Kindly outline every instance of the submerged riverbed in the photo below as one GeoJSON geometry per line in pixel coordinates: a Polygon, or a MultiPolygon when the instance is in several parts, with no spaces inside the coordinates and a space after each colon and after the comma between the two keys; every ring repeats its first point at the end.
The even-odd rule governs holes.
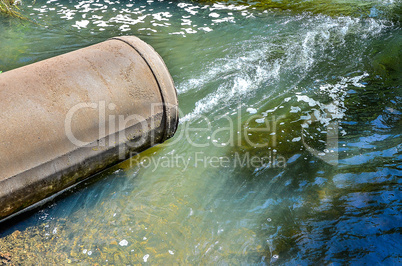
{"type": "Polygon", "coordinates": [[[108,1],[94,0],[70,2],[53,0],[37,0],[32,6],[25,0],[22,11],[32,22],[0,17],[0,71],[5,71],[90,45],[118,35],[135,35],[152,45],[165,61],[177,88],[182,119],[175,137],[97,176],[90,182],[15,224],[0,229],[0,262],[46,264],[128,264],[141,263],[164,264],[230,264],[310,264],[358,262],[389,265],[401,263],[402,193],[401,47],[400,2],[390,0],[338,2],[334,1],[244,2],[162,1],[108,1]]]}

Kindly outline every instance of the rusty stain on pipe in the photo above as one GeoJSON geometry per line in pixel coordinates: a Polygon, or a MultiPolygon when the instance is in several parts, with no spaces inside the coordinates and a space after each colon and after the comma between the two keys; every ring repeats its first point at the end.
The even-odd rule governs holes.
{"type": "Polygon", "coordinates": [[[177,94],[171,77],[162,59],[148,44],[133,36],[113,38],[98,44],[0,74],[0,221],[67,188],[108,167],[128,158],[132,152],[140,152],[173,136],[178,125],[178,107],[177,94]]]}

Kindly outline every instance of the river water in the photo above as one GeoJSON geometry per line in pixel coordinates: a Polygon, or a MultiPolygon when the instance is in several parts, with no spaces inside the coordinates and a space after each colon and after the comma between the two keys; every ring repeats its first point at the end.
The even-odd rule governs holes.
{"type": "Polygon", "coordinates": [[[105,1],[99,0],[77,1],[38,0],[33,4],[25,0],[21,10],[31,21],[0,17],[0,70],[5,71],[96,43],[117,35],[135,35],[152,45],[165,61],[177,87],[181,116],[178,132],[172,139],[110,169],[14,224],[0,229],[0,262],[39,264],[170,264],[334,264],[357,263],[394,265],[402,262],[401,178],[402,174],[401,52],[402,34],[400,22],[401,2],[390,0],[362,1],[246,1],[238,2],[162,1],[105,1]]]}

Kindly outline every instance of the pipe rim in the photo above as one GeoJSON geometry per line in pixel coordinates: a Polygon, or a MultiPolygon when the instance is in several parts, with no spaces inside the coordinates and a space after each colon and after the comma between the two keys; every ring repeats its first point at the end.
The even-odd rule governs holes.
{"type": "Polygon", "coordinates": [[[158,85],[161,95],[163,103],[163,107],[165,120],[163,140],[164,141],[172,137],[176,132],[179,122],[178,104],[176,87],[174,86],[174,82],[161,56],[156,52],[154,48],[137,37],[133,36],[120,36],[111,38],[108,40],[118,40],[127,44],[135,50],[143,59],[147,64],[152,72],[158,85]]]}

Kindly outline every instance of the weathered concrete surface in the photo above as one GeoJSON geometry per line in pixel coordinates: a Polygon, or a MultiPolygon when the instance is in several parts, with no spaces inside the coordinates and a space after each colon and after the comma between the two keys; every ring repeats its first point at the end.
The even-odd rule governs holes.
{"type": "Polygon", "coordinates": [[[175,133],[178,121],[178,107],[177,96],[171,76],[159,55],[147,44],[135,37],[129,36],[113,38],[98,44],[7,72],[0,74],[0,220],[80,181],[109,166],[128,158],[130,152],[139,152],[151,146],[164,141],[175,133]]]}

